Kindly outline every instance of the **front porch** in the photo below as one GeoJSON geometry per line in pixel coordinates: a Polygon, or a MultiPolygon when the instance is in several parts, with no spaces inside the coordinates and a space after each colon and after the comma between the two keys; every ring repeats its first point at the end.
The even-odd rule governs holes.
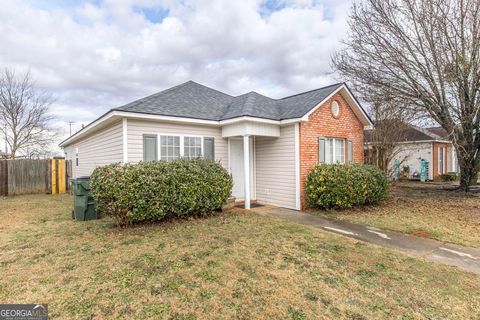
{"type": "Polygon", "coordinates": [[[282,126],[275,124],[269,124],[244,121],[222,127],[222,136],[228,139],[229,171],[232,176],[234,184],[232,194],[238,202],[243,202],[246,209],[250,209],[252,201],[260,204],[275,205],[300,210],[298,182],[298,124],[293,124],[282,126]]]}

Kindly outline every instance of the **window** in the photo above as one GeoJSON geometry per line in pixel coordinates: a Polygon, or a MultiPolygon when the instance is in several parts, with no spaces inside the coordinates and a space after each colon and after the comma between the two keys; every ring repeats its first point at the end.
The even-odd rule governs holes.
{"type": "Polygon", "coordinates": [[[145,162],[158,160],[157,155],[158,155],[157,150],[157,135],[144,135],[143,138],[143,145],[144,155],[143,159],[145,162]]]}
{"type": "Polygon", "coordinates": [[[169,161],[174,160],[180,158],[180,137],[178,136],[166,136],[162,135],[161,137],[160,135],[160,159],[162,160],[169,161]]]}
{"type": "Polygon", "coordinates": [[[438,173],[439,175],[444,174],[445,169],[444,171],[445,165],[444,167],[445,159],[445,148],[443,147],[438,147],[438,173]]]}
{"type": "Polygon", "coordinates": [[[194,158],[201,157],[202,155],[202,147],[201,145],[202,141],[201,137],[191,137],[185,136],[184,139],[184,152],[183,156],[187,158],[194,158]]]}
{"type": "Polygon", "coordinates": [[[330,164],[335,163],[345,163],[345,140],[338,138],[325,138],[321,137],[323,138],[319,138],[319,162],[330,164]]]}
{"type": "Polygon", "coordinates": [[[168,135],[146,134],[143,137],[144,157],[144,161],[155,161],[159,159],[165,161],[171,161],[183,157],[191,159],[204,156],[207,159],[214,160],[215,156],[214,151],[214,137],[199,137],[178,135],[168,135]]]}

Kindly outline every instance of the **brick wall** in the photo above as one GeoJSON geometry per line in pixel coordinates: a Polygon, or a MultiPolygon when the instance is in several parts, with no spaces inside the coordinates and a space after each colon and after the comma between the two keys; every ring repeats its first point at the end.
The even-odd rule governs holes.
{"type": "MultiPolygon", "coordinates": [[[[353,157],[355,163],[363,163],[363,148],[364,136],[363,125],[353,112],[348,104],[340,94],[336,94],[310,115],[308,122],[300,124],[299,132],[300,134],[300,175],[301,197],[302,209],[306,209],[305,188],[305,181],[306,177],[311,170],[318,162],[318,138],[321,136],[325,137],[349,139],[353,141],[354,156],[353,157]],[[340,104],[340,112],[338,118],[332,117],[330,105],[335,100],[340,104]]],[[[345,143],[345,151],[348,152],[348,145],[345,143]]]]}

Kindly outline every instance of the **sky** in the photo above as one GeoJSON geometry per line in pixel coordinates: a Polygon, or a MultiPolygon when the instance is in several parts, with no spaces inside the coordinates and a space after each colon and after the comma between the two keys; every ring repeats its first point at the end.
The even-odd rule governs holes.
{"type": "Polygon", "coordinates": [[[69,134],[68,122],[72,120],[74,132],[110,109],[181,83],[192,80],[233,95],[254,91],[274,98],[278,98],[328,85],[342,80],[332,70],[331,55],[342,46],[340,41],[346,37],[348,12],[351,5],[351,0],[157,0],[3,0],[0,9],[0,68],[14,69],[18,74],[29,70],[38,88],[52,94],[55,99],[50,111],[55,117],[55,125],[63,139],[69,134]]]}

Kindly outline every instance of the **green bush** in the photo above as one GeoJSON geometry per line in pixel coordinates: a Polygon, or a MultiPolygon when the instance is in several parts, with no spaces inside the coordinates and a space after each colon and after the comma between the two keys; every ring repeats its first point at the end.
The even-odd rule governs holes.
{"type": "Polygon", "coordinates": [[[457,179],[457,173],[453,172],[450,172],[440,175],[441,180],[445,182],[454,181],[457,179]]]}
{"type": "Polygon", "coordinates": [[[91,191],[100,212],[114,217],[119,225],[124,226],[135,222],[152,221],[159,221],[171,218],[178,218],[208,215],[222,207],[230,196],[233,183],[230,174],[218,163],[210,160],[196,159],[191,160],[181,159],[169,162],[164,161],[133,164],[113,164],[95,169],[90,178],[91,191]]]}
{"type": "Polygon", "coordinates": [[[338,164],[319,164],[308,175],[306,181],[306,190],[307,202],[310,207],[327,209],[332,208],[350,208],[357,205],[376,204],[384,200],[388,194],[388,181],[386,175],[380,170],[374,166],[361,164],[350,164],[346,165],[338,164]]]}

